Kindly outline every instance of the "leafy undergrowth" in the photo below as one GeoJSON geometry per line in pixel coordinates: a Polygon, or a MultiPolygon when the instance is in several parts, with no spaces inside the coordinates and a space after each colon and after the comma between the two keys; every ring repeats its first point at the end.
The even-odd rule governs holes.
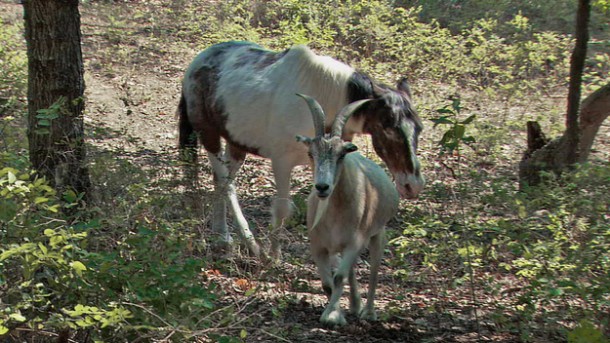
{"type": "MultiPolygon", "coordinates": [[[[0,290],[0,335],[14,341],[42,342],[69,327],[75,342],[193,341],[248,342],[602,342],[609,329],[610,241],[610,203],[609,128],[603,126],[589,164],[560,180],[551,177],[540,188],[519,190],[516,165],[525,146],[525,120],[536,119],[555,134],[562,130],[569,37],[552,32],[535,32],[521,13],[506,21],[480,20],[457,35],[437,25],[417,21],[417,10],[390,8],[385,1],[349,2],[337,8],[313,1],[212,1],[85,1],[81,6],[87,93],[86,115],[89,167],[94,185],[93,202],[85,205],[77,194],[58,194],[29,171],[23,141],[23,116],[18,103],[23,99],[23,43],[14,35],[21,30],[20,5],[0,4],[7,30],[0,33],[11,47],[10,60],[2,90],[11,89],[2,126],[0,234],[2,238],[0,290]],[[236,246],[230,258],[212,250],[213,235],[208,228],[212,178],[204,157],[196,178],[178,162],[174,118],[182,73],[194,55],[208,44],[229,39],[250,39],[275,49],[307,41],[316,49],[344,59],[388,83],[405,73],[411,76],[418,109],[427,126],[420,140],[420,156],[429,184],[419,200],[402,202],[399,215],[388,225],[389,240],[378,288],[378,322],[363,322],[350,315],[345,328],[324,328],[318,321],[326,301],[308,251],[304,214],[309,175],[308,168],[297,169],[291,184],[297,211],[284,235],[284,257],[279,265],[264,265],[236,246]],[[60,210],[68,205],[77,215],[66,218],[60,210]]],[[[259,239],[266,244],[270,219],[268,211],[275,189],[268,161],[249,157],[236,181],[245,215],[259,239]]],[[[587,73],[587,90],[608,81],[607,57],[595,55],[587,73]]],[[[358,264],[357,273],[365,294],[368,266],[366,253],[358,264]]],[[[369,140],[357,140],[361,152],[376,160],[369,140]]]]}

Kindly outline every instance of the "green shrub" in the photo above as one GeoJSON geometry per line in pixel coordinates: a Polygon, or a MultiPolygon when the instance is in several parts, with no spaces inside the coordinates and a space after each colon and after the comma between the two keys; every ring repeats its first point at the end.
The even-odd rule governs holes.
{"type": "Polygon", "coordinates": [[[206,261],[191,255],[193,250],[190,237],[166,223],[149,219],[140,223],[137,219],[135,230],[117,227],[111,236],[105,223],[113,222],[110,217],[100,218],[95,211],[84,211],[81,204],[66,202],[66,198],[79,202],[77,196],[63,196],[62,202],[48,183],[27,169],[27,162],[5,156],[3,161],[7,166],[0,173],[0,337],[17,328],[27,328],[33,332],[71,330],[88,331],[91,339],[113,340],[116,335],[123,338],[160,337],[172,331],[178,331],[173,339],[177,341],[196,335],[198,331],[217,326],[230,315],[230,310],[210,316],[216,308],[217,292],[213,284],[206,286],[202,274],[206,261]],[[77,217],[68,217],[62,213],[64,208],[80,208],[77,217]]]}
{"type": "Polygon", "coordinates": [[[3,44],[0,44],[0,116],[4,108],[8,106],[7,101],[14,101],[14,97],[23,95],[27,81],[27,62],[22,35],[23,26],[6,23],[0,17],[0,40],[3,44]]]}

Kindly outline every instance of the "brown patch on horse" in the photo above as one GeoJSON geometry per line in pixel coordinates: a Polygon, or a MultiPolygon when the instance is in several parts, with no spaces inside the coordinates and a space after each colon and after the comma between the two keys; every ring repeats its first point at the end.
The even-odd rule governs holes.
{"type": "MultiPolygon", "coordinates": [[[[214,68],[209,66],[205,66],[194,72],[192,76],[193,82],[195,89],[192,93],[197,94],[193,98],[192,96],[188,105],[190,115],[189,119],[194,129],[199,135],[200,140],[202,144],[209,153],[216,154],[221,151],[221,137],[225,139],[228,144],[243,152],[258,154],[258,148],[254,147],[246,146],[235,141],[230,135],[226,128],[227,117],[224,110],[222,103],[216,101],[215,92],[219,78],[218,71],[214,68]]],[[[236,156],[240,155],[236,151],[236,156]]]]}
{"type": "MultiPolygon", "coordinates": [[[[365,120],[363,127],[363,131],[371,135],[374,149],[386,164],[390,170],[394,172],[405,171],[411,173],[415,173],[415,167],[411,158],[412,149],[415,149],[400,126],[401,120],[409,120],[394,118],[390,112],[390,109],[384,105],[372,107],[368,112],[364,114],[365,120]]],[[[413,137],[413,141],[416,141],[417,137],[413,137]]]]}
{"type": "Polygon", "coordinates": [[[242,67],[249,66],[257,70],[261,70],[266,68],[272,65],[278,61],[285,56],[288,50],[277,52],[265,50],[261,48],[253,48],[248,48],[248,53],[241,54],[234,64],[233,63],[233,68],[237,69],[242,67]]]}

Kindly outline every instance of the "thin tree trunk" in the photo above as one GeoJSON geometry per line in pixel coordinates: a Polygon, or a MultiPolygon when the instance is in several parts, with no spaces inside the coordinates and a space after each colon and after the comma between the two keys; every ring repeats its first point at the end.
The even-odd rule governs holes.
{"type": "Polygon", "coordinates": [[[579,111],[581,92],[582,76],[587,53],[587,46],[589,38],[588,28],[590,17],[591,7],[590,0],[579,0],[578,10],[576,20],[576,40],[574,49],[571,57],[570,78],[567,103],[566,126],[566,130],[563,137],[563,145],[565,156],[565,163],[570,166],[578,161],[580,132],[579,117],[579,111]]]}
{"type": "Polygon", "coordinates": [[[537,150],[533,151],[532,147],[540,145],[532,140],[544,139],[540,132],[536,131],[533,123],[528,123],[528,149],[525,153],[519,165],[519,177],[522,186],[526,184],[533,185],[539,183],[541,179],[541,172],[552,172],[559,174],[579,161],[580,135],[579,110],[581,93],[582,75],[587,52],[587,46],[589,37],[588,29],[591,7],[590,0],[579,0],[576,22],[576,43],[571,57],[570,78],[568,93],[568,103],[566,115],[566,130],[561,138],[553,140],[537,150]]]}
{"type": "Polygon", "coordinates": [[[71,188],[78,192],[86,192],[90,185],[88,172],[84,164],[85,155],[83,114],[84,106],[83,96],[84,90],[83,65],[80,41],[80,15],[78,9],[79,0],[23,0],[28,62],[28,132],[30,159],[35,169],[45,176],[61,191],[71,188]],[[47,113],[46,118],[41,118],[39,111],[48,108],[63,99],[63,104],[52,113],[47,113]]]}
{"type": "Polygon", "coordinates": [[[583,163],[587,161],[590,152],[593,145],[594,140],[601,125],[610,114],[610,84],[608,84],[589,95],[581,104],[580,118],[581,130],[580,145],[579,162],[583,163]]]}

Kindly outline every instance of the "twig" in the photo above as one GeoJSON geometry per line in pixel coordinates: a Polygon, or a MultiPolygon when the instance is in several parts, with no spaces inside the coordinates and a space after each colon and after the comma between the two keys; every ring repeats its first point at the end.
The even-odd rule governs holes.
{"type": "Polygon", "coordinates": [[[172,325],[166,321],[158,315],[153,312],[147,308],[141,305],[133,303],[127,302],[123,302],[123,304],[133,306],[141,309],[148,313],[157,319],[168,327],[174,328],[177,331],[181,331],[177,329],[172,325]]]}
{"type": "Polygon", "coordinates": [[[293,342],[284,338],[271,333],[263,329],[260,329],[261,332],[265,334],[281,341],[290,343],[293,342]]]}
{"type": "MultiPolygon", "coordinates": [[[[14,329],[16,331],[29,332],[43,334],[49,336],[56,337],[60,336],[57,333],[49,331],[41,330],[36,330],[28,328],[19,327],[14,329]]],[[[78,343],[80,342],[68,338],[68,341],[72,343],[78,343]]]]}

